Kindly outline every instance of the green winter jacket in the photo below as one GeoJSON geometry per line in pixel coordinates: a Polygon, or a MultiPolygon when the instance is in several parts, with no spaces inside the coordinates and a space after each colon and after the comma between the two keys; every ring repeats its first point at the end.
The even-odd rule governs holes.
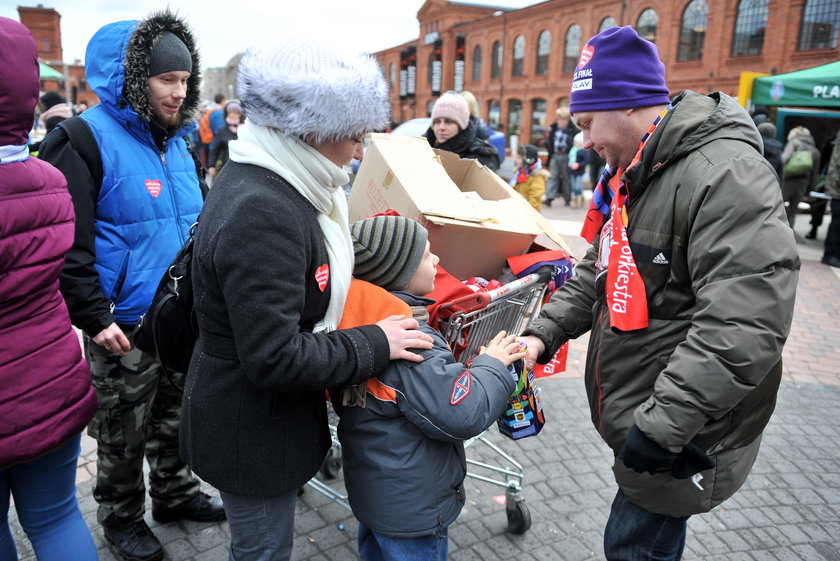
{"type": "Polygon", "coordinates": [[[701,95],[689,91],[681,95],[645,147],[641,161],[623,175],[630,186],[628,235],[637,266],[644,281],[649,310],[649,327],[620,334],[611,331],[605,294],[606,274],[596,279],[597,239],[576,268],[576,276],[557,292],[525,333],[540,337],[548,348],[538,361],[545,362],[562,343],[591,330],[585,376],[593,423],[615,453],[619,452],[633,423],[661,446],[677,453],[691,441],[717,461],[716,467],[701,473],[700,481],[674,479],[669,472],[654,475],[634,473],[617,458],[613,470],[619,486],[632,502],[652,512],[680,517],[709,510],[732,495],[743,484],[757,454],[761,434],[772,413],[782,371],[782,349],[791,325],[800,262],[792,230],[788,226],[774,170],[761,154],[761,138],[745,111],[725,94],[701,95]]]}

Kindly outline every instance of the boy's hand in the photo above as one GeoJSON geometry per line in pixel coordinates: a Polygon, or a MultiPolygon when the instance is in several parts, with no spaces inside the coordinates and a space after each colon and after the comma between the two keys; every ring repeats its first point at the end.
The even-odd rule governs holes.
{"type": "Polygon", "coordinates": [[[486,346],[482,346],[479,354],[487,354],[502,361],[506,366],[510,366],[515,361],[525,358],[526,354],[524,346],[517,341],[515,336],[507,336],[505,331],[500,331],[486,346]]]}
{"type": "Polygon", "coordinates": [[[527,367],[532,368],[536,362],[537,358],[545,351],[545,345],[542,340],[534,336],[530,335],[528,336],[521,336],[517,338],[517,341],[523,344],[527,347],[525,361],[527,367]]]}

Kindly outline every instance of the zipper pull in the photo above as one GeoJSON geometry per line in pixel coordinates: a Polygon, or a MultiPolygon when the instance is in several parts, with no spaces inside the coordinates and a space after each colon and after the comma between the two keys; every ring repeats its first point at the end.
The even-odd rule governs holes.
{"type": "Polygon", "coordinates": [[[167,144],[167,140],[164,140],[162,149],[160,153],[161,157],[162,164],[166,166],[166,161],[165,152],[167,144]]]}

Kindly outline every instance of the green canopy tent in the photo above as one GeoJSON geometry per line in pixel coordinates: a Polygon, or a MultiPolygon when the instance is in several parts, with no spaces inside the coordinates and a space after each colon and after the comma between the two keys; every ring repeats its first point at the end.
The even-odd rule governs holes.
{"type": "Polygon", "coordinates": [[[43,63],[39,63],[40,65],[40,80],[64,80],[64,75],[51,67],[43,63]]]}
{"type": "Polygon", "coordinates": [[[783,74],[766,76],[754,79],[752,93],[752,104],[757,105],[777,105],[793,107],[815,107],[827,109],[840,109],[840,61],[783,74]]]}

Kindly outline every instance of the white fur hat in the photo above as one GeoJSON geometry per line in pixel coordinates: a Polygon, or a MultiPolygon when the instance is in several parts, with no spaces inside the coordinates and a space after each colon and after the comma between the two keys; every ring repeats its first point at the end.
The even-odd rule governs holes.
{"type": "Polygon", "coordinates": [[[249,121],[259,125],[277,129],[289,136],[306,137],[316,144],[356,137],[372,131],[383,130],[387,126],[390,109],[388,87],[377,60],[368,55],[342,52],[310,40],[293,39],[277,43],[270,47],[246,51],[239,65],[237,88],[241,102],[249,121]]]}

